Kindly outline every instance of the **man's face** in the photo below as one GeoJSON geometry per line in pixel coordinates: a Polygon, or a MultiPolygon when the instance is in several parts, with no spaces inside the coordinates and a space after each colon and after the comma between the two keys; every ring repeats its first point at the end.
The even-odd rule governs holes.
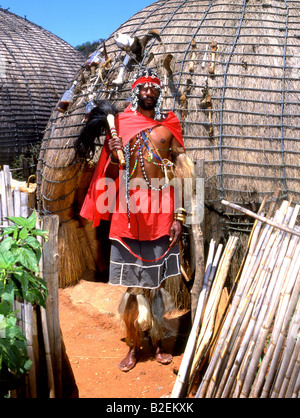
{"type": "Polygon", "coordinates": [[[150,85],[151,86],[144,85],[146,86],[141,86],[139,90],[139,96],[138,105],[144,110],[153,110],[156,106],[160,92],[160,90],[159,89],[155,87],[150,85]]]}

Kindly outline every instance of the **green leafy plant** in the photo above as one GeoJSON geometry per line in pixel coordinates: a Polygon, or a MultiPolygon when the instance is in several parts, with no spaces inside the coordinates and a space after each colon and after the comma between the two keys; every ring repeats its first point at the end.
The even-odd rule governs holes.
{"type": "Polygon", "coordinates": [[[42,278],[38,276],[39,270],[39,263],[42,251],[40,242],[37,239],[37,235],[47,239],[47,231],[36,229],[36,214],[34,211],[29,218],[18,217],[9,217],[13,225],[3,228],[0,238],[0,282],[0,382],[7,378],[8,374],[14,379],[29,371],[31,364],[27,351],[26,339],[17,323],[17,313],[14,309],[14,300],[17,297],[32,304],[36,304],[45,307],[47,295],[47,287],[45,282],[42,278]]]}

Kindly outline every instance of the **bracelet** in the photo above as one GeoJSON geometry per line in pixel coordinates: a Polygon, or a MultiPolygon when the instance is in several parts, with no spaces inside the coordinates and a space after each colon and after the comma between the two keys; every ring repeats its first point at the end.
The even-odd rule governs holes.
{"type": "Polygon", "coordinates": [[[182,207],[177,209],[174,211],[177,215],[177,213],[180,214],[187,215],[187,211],[182,207]]]}
{"type": "Polygon", "coordinates": [[[175,213],[174,216],[174,220],[182,222],[184,225],[186,221],[186,216],[183,214],[175,213]]]}
{"type": "Polygon", "coordinates": [[[119,165],[120,164],[118,159],[115,159],[111,154],[110,156],[110,163],[114,165],[119,165]]]}

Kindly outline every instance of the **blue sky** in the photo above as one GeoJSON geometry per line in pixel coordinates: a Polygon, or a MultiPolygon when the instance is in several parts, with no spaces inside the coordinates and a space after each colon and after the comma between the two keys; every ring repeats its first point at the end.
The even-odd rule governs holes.
{"type": "Polygon", "coordinates": [[[4,9],[10,8],[9,11],[23,17],[26,15],[27,19],[39,25],[55,34],[73,46],[76,46],[86,42],[91,42],[108,38],[110,34],[133,15],[147,6],[155,2],[155,0],[75,0],[0,0],[0,6],[4,9]]]}

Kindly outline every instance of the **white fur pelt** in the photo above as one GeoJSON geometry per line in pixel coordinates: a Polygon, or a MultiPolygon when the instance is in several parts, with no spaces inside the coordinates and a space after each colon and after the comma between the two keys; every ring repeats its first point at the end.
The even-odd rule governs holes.
{"type": "Polygon", "coordinates": [[[174,179],[175,182],[181,181],[179,185],[175,183],[175,187],[181,187],[182,193],[182,199],[183,197],[182,205],[188,212],[192,212],[191,206],[192,198],[194,194],[195,190],[196,182],[196,178],[195,167],[193,161],[184,153],[180,153],[176,158],[174,169],[175,178],[174,179]]]}
{"type": "Polygon", "coordinates": [[[125,312],[126,307],[130,294],[130,293],[126,291],[123,295],[119,304],[118,309],[118,314],[121,316],[123,316],[125,312]]]}
{"type": "Polygon", "coordinates": [[[182,178],[180,179],[188,178],[195,179],[195,167],[193,161],[184,153],[180,153],[176,158],[175,166],[174,171],[176,179],[177,178],[182,178]]]}
{"type": "Polygon", "coordinates": [[[120,301],[118,308],[117,322],[120,327],[124,330],[126,329],[124,321],[124,316],[126,309],[127,304],[130,294],[130,293],[126,291],[123,295],[120,301]]]}
{"type": "Polygon", "coordinates": [[[164,327],[163,319],[165,314],[174,310],[174,303],[170,294],[163,288],[155,289],[145,293],[150,297],[146,297],[141,292],[127,291],[123,295],[118,308],[119,319],[122,325],[124,325],[124,314],[128,308],[127,303],[131,295],[136,297],[138,308],[138,316],[134,324],[140,332],[150,330],[150,334],[153,341],[156,342],[162,339],[164,327]]]}
{"type": "Polygon", "coordinates": [[[152,322],[152,327],[150,333],[153,342],[155,343],[163,338],[164,323],[163,322],[164,315],[168,312],[171,312],[174,308],[174,304],[171,295],[163,288],[159,288],[161,289],[151,290],[150,296],[151,300],[152,322]]]}
{"type": "Polygon", "coordinates": [[[135,296],[137,301],[138,307],[138,316],[135,322],[135,326],[137,326],[141,332],[150,329],[152,324],[151,311],[149,303],[145,296],[139,292],[126,291],[122,297],[118,309],[119,319],[122,323],[125,312],[127,308],[127,303],[130,295],[135,296]]]}
{"type": "Polygon", "coordinates": [[[148,301],[147,300],[144,295],[137,295],[137,300],[139,312],[138,317],[136,321],[136,324],[142,332],[143,331],[150,329],[152,321],[151,314],[150,306],[148,301]]]}

